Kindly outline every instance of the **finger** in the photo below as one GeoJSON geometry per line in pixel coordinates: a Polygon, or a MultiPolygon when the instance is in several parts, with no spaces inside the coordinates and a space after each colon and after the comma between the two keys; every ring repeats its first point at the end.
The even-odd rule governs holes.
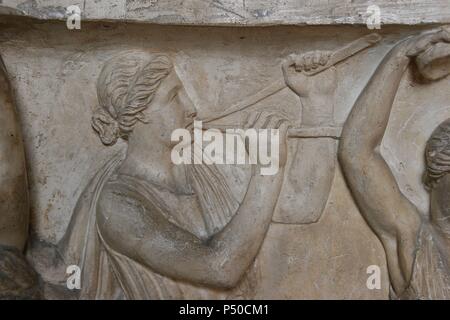
{"type": "Polygon", "coordinates": [[[282,117],[281,119],[280,117],[280,121],[277,127],[280,129],[283,128],[287,128],[292,126],[291,121],[287,118],[282,117]]]}
{"type": "Polygon", "coordinates": [[[429,31],[425,33],[418,36],[412,36],[408,42],[410,42],[410,49],[405,53],[409,56],[414,56],[427,49],[428,45],[428,40],[427,40],[430,36],[431,35],[437,32],[438,31],[434,31],[432,32],[429,31]]]}
{"type": "Polygon", "coordinates": [[[278,115],[273,115],[270,119],[270,120],[267,124],[265,128],[269,129],[273,129],[278,128],[279,123],[281,119],[280,118],[278,115]]]}
{"type": "Polygon", "coordinates": [[[298,58],[299,55],[295,54],[292,54],[288,55],[282,64],[282,67],[283,71],[287,72],[291,72],[294,71],[292,67],[296,68],[296,65],[298,58]]]}
{"type": "Polygon", "coordinates": [[[424,41],[420,41],[413,44],[411,48],[407,51],[406,55],[411,57],[412,56],[416,56],[427,49],[429,45],[425,42],[424,41]]]}
{"type": "Polygon", "coordinates": [[[305,66],[305,59],[304,55],[298,55],[295,60],[295,65],[296,71],[300,71],[304,70],[305,66]]]}
{"type": "Polygon", "coordinates": [[[244,126],[244,128],[252,128],[255,124],[257,120],[260,115],[260,112],[251,112],[248,117],[244,126]]]}
{"type": "Polygon", "coordinates": [[[311,54],[309,54],[305,56],[305,70],[308,71],[311,69],[312,62],[313,58],[313,55],[311,54]]]}
{"type": "Polygon", "coordinates": [[[289,54],[282,62],[282,67],[283,71],[287,71],[287,69],[293,65],[294,65],[295,61],[294,60],[293,54],[289,54]]]}
{"type": "Polygon", "coordinates": [[[260,128],[267,129],[265,128],[270,128],[270,126],[276,116],[274,113],[269,113],[265,116],[264,121],[261,121],[261,125],[260,128]]]}
{"type": "Polygon", "coordinates": [[[433,45],[439,42],[445,41],[446,36],[447,38],[446,31],[443,29],[438,29],[438,30],[425,34],[417,39],[413,45],[413,48],[407,52],[408,57],[409,56],[413,55],[414,56],[420,54],[420,53],[425,51],[433,45]]]}
{"type": "Polygon", "coordinates": [[[321,55],[319,62],[319,64],[323,66],[327,64],[328,60],[328,55],[326,54],[322,54],[324,55],[321,55]]]}
{"type": "Polygon", "coordinates": [[[448,26],[443,26],[442,28],[443,38],[445,42],[450,42],[450,25],[446,25],[448,26]]]}
{"type": "Polygon", "coordinates": [[[299,59],[299,63],[298,61],[295,65],[295,71],[299,72],[303,71],[304,67],[303,65],[305,65],[301,62],[300,61],[299,59]]]}
{"type": "Polygon", "coordinates": [[[285,118],[281,118],[281,116],[278,120],[278,121],[275,126],[275,128],[280,129],[278,130],[282,131],[289,126],[290,121],[287,119],[285,118]]]}
{"type": "Polygon", "coordinates": [[[439,32],[440,40],[439,38],[438,42],[450,42],[450,26],[443,26],[442,28],[441,26],[441,31],[439,32]]]}
{"type": "Polygon", "coordinates": [[[272,116],[270,121],[267,126],[267,128],[276,129],[280,128],[281,127],[283,123],[289,122],[288,118],[282,113],[280,112],[276,114],[275,114],[272,116]]]}
{"type": "Polygon", "coordinates": [[[268,116],[266,111],[261,111],[263,112],[257,112],[254,120],[253,123],[249,124],[251,125],[250,128],[257,129],[261,128],[267,120],[267,118],[268,116]]]}
{"type": "Polygon", "coordinates": [[[252,127],[252,128],[256,129],[260,129],[265,128],[267,124],[270,120],[272,113],[266,112],[268,111],[262,111],[264,112],[259,112],[255,121],[252,127]]]}
{"type": "Polygon", "coordinates": [[[267,118],[269,117],[268,113],[265,111],[258,113],[258,115],[255,122],[253,126],[256,130],[257,129],[263,128],[264,124],[267,122],[267,118]]]}
{"type": "Polygon", "coordinates": [[[322,55],[322,53],[318,51],[316,51],[313,58],[313,64],[317,66],[320,62],[322,55]]]}
{"type": "Polygon", "coordinates": [[[296,73],[296,67],[295,63],[294,56],[295,55],[291,54],[282,62],[282,67],[281,65],[283,76],[288,86],[292,85],[291,84],[291,80],[292,75],[296,73]],[[294,66],[294,68],[291,67],[294,66]]]}
{"type": "Polygon", "coordinates": [[[446,31],[444,28],[440,28],[442,29],[438,32],[435,32],[437,33],[431,35],[429,41],[430,44],[434,44],[440,42],[445,41],[447,34],[446,36],[446,31]]]}
{"type": "Polygon", "coordinates": [[[285,60],[288,66],[290,66],[294,65],[298,55],[294,54],[291,54],[287,56],[286,60],[285,60]]]}
{"type": "Polygon", "coordinates": [[[278,128],[280,132],[280,137],[287,137],[288,131],[291,126],[291,124],[288,120],[284,120],[280,125],[278,128]]]}
{"type": "Polygon", "coordinates": [[[270,129],[277,129],[284,123],[290,120],[281,112],[277,111],[276,113],[271,114],[270,119],[271,120],[267,123],[265,128],[270,129]]]}
{"type": "Polygon", "coordinates": [[[296,63],[298,59],[298,55],[296,54],[289,54],[283,61],[281,65],[282,67],[283,72],[286,73],[290,72],[291,74],[292,68],[292,67],[296,68],[296,63]]]}

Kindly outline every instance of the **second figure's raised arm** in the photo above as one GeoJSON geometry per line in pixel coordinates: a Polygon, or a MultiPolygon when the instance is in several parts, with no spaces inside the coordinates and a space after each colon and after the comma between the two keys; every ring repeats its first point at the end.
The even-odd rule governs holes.
{"type": "Polygon", "coordinates": [[[338,155],[341,166],[348,185],[361,213],[369,225],[382,242],[386,252],[389,272],[392,284],[396,293],[401,293],[409,282],[414,258],[415,243],[420,223],[419,215],[415,207],[402,194],[390,169],[379,152],[379,148],[387,126],[392,106],[401,80],[408,66],[410,61],[406,54],[410,39],[397,44],[386,56],[381,63],[357,100],[345,124],[339,147],[338,155]]]}

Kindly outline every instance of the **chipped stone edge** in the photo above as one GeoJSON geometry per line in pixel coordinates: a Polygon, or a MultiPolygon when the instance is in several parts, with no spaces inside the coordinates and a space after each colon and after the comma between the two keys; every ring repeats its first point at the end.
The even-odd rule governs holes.
{"type": "MultiPolygon", "coordinates": [[[[309,16],[305,16],[299,15],[294,17],[288,15],[281,17],[262,18],[246,17],[239,18],[227,16],[219,17],[199,17],[176,15],[167,15],[159,14],[152,17],[138,17],[129,15],[126,11],[123,15],[115,16],[90,16],[82,13],[82,22],[113,22],[138,23],[164,25],[205,26],[253,27],[274,26],[324,26],[341,25],[366,26],[363,15],[358,14],[345,17],[309,16]]],[[[69,15],[64,12],[65,8],[59,7],[52,11],[46,10],[39,8],[30,12],[7,6],[0,5],[0,16],[12,16],[25,17],[42,21],[65,21],[69,15]]],[[[444,24],[450,24],[450,15],[447,17],[443,16],[440,18],[430,18],[420,17],[408,19],[404,19],[396,17],[385,17],[381,22],[381,26],[399,25],[412,26],[418,26],[444,24]]]]}

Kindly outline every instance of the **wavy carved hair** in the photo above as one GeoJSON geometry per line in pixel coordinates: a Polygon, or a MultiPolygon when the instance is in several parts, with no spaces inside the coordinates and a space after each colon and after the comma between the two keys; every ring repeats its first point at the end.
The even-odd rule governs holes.
{"type": "Polygon", "coordinates": [[[149,106],[159,85],[169,74],[172,70],[173,66],[170,60],[166,55],[160,54],[152,54],[140,51],[126,51],[112,58],[105,63],[98,78],[97,87],[97,94],[99,102],[99,106],[92,117],[92,125],[94,129],[98,134],[103,144],[108,145],[112,145],[116,143],[119,137],[126,140],[138,121],[145,122],[143,111],[149,106]]]}
{"type": "Polygon", "coordinates": [[[450,118],[440,124],[433,132],[427,143],[425,150],[426,172],[424,182],[428,189],[432,189],[443,176],[450,172],[450,118]]]}

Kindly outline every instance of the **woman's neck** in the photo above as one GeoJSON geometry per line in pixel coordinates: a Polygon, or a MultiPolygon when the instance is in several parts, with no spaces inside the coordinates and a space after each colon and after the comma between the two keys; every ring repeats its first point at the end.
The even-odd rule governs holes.
{"type": "Polygon", "coordinates": [[[127,156],[119,168],[118,173],[133,177],[159,185],[172,190],[176,190],[176,184],[172,169],[173,165],[170,158],[171,150],[161,143],[152,143],[151,147],[144,139],[133,139],[133,141],[129,141],[127,152],[127,156]]]}

